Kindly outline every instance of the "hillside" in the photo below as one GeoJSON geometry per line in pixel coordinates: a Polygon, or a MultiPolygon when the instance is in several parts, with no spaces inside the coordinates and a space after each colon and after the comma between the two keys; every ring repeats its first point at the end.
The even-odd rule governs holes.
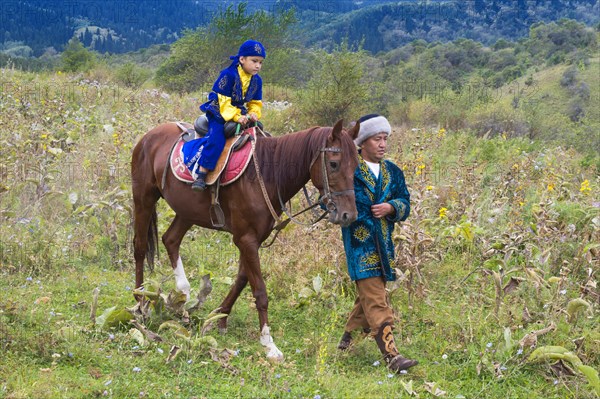
{"type": "MultiPolygon", "coordinates": [[[[269,13],[276,13],[283,10],[295,9],[298,20],[296,37],[305,45],[314,45],[328,48],[346,39],[352,44],[363,42],[363,47],[372,52],[387,51],[417,39],[429,41],[450,41],[460,37],[469,38],[489,45],[501,38],[514,40],[527,35],[530,26],[538,22],[548,22],[567,17],[593,26],[600,21],[600,9],[597,0],[550,0],[528,1],[498,0],[450,1],[335,1],[330,2],[285,0],[273,2],[253,1],[247,2],[247,8],[252,11],[262,9],[269,13]]],[[[189,0],[180,0],[175,3],[146,0],[113,4],[110,8],[96,3],[46,0],[22,0],[0,7],[0,50],[15,56],[39,56],[62,50],[70,38],[77,34],[86,47],[102,53],[119,53],[137,50],[155,44],[171,43],[178,39],[184,30],[205,26],[228,5],[238,7],[239,1],[217,2],[200,2],[189,0]]]]}

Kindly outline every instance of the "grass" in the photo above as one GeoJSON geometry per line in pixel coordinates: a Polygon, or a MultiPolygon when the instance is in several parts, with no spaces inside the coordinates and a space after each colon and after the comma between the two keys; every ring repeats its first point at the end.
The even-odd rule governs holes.
{"type": "MultiPolygon", "coordinates": [[[[592,398],[597,396],[582,373],[571,374],[554,362],[531,363],[526,360],[533,349],[518,344],[529,333],[554,324],[556,329],[539,336],[537,346],[558,345],[574,351],[584,364],[600,369],[597,274],[600,231],[598,206],[599,172],[577,151],[521,138],[481,138],[469,132],[395,128],[389,156],[404,167],[412,196],[413,214],[396,231],[398,266],[404,277],[389,289],[396,314],[396,339],[402,353],[421,362],[406,375],[389,375],[371,338],[359,339],[349,353],[340,353],[336,347],[356,292],[347,276],[339,228],[323,222],[309,228],[289,225],[271,249],[260,251],[270,300],[269,314],[273,337],[287,359],[281,364],[269,364],[259,343],[258,319],[249,289],[243,292],[230,317],[228,334],[220,336],[215,329],[206,333],[217,341],[211,353],[199,340],[202,323],[220,303],[237,271],[237,254],[228,234],[192,228],[183,242],[182,258],[193,289],[198,290],[201,277],[209,272],[215,289],[185,327],[193,334],[190,342],[164,330],[165,342],[137,342],[130,326],[104,330],[93,325],[90,314],[94,288],[99,288],[98,314],[113,306],[133,306],[132,230],[128,164],[132,146],[141,135],[156,124],[171,120],[188,120],[196,113],[197,101],[145,89],[134,92],[106,81],[61,74],[29,74],[2,69],[2,96],[0,100],[0,293],[0,398],[180,397],[185,398],[394,398],[415,396],[432,398],[439,388],[449,398],[592,398]],[[577,297],[586,300],[590,306],[569,322],[568,303],[577,297]],[[182,349],[174,361],[166,361],[173,344],[182,349]],[[512,276],[520,283],[511,292],[507,287],[512,276]],[[315,291],[312,279],[321,278],[322,288],[315,291]],[[226,347],[237,355],[225,359],[226,347]]],[[[160,281],[166,293],[175,287],[163,247],[152,279],[160,281]]],[[[159,231],[164,233],[174,213],[162,201],[159,206],[159,231]]],[[[155,316],[146,323],[155,331],[163,320],[155,316]]],[[[266,113],[275,126],[283,116],[266,113]]]]}

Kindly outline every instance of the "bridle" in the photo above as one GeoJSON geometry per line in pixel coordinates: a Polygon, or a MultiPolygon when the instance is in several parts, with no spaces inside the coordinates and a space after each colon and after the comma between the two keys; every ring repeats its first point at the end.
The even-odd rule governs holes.
{"type": "Polygon", "coordinates": [[[321,173],[323,181],[323,195],[320,196],[318,203],[326,208],[328,213],[337,211],[337,207],[334,198],[336,197],[354,192],[353,188],[340,191],[331,191],[329,183],[329,179],[327,169],[327,159],[326,155],[328,152],[337,153],[342,153],[342,149],[339,147],[327,147],[323,146],[312,160],[310,166],[311,170],[319,155],[321,155],[321,173]]]}
{"type": "Polygon", "coordinates": [[[323,219],[328,213],[337,211],[337,207],[335,201],[336,197],[354,192],[353,188],[340,191],[332,191],[330,186],[327,168],[327,153],[343,153],[342,148],[338,147],[326,147],[325,143],[328,137],[325,137],[320,149],[315,154],[310,163],[309,169],[310,171],[321,154],[321,172],[323,183],[322,189],[323,193],[319,198],[318,202],[313,204],[309,197],[306,186],[302,187],[306,199],[309,206],[298,212],[292,215],[285,205],[278,186],[277,191],[278,197],[282,211],[288,218],[282,222],[272,207],[260,176],[260,172],[257,167],[257,172],[265,200],[276,223],[273,229],[277,232],[267,245],[260,245],[265,248],[273,244],[279,232],[288,225],[290,221],[300,225],[311,226],[323,219]],[[301,222],[296,217],[305,212],[313,209],[318,206],[325,208],[323,213],[310,223],[301,222]]]}

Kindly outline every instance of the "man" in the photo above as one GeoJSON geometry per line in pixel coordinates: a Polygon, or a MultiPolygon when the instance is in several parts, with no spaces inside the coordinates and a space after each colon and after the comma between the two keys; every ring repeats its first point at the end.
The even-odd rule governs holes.
{"type": "Polygon", "coordinates": [[[392,331],[393,325],[393,313],[388,301],[385,289],[386,281],[393,281],[397,278],[393,269],[394,249],[392,234],[395,222],[402,221],[408,217],[410,210],[410,196],[406,186],[403,173],[398,166],[388,160],[384,160],[388,137],[391,133],[391,126],[385,117],[375,114],[370,114],[359,118],[360,128],[355,142],[359,149],[359,163],[354,175],[354,184],[358,216],[355,222],[342,229],[342,233],[348,268],[351,279],[356,283],[358,295],[345,327],[345,331],[338,347],[342,350],[348,349],[352,340],[352,331],[359,328],[372,334],[389,368],[396,372],[409,369],[419,363],[415,360],[408,359],[400,355],[397,349],[392,331]]]}

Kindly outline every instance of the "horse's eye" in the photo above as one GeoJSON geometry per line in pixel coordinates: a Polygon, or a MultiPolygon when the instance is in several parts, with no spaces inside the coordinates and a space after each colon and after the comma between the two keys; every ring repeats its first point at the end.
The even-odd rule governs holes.
{"type": "Polygon", "coordinates": [[[338,168],[339,164],[338,162],[334,161],[330,161],[330,166],[332,170],[336,170],[338,168]]]}

